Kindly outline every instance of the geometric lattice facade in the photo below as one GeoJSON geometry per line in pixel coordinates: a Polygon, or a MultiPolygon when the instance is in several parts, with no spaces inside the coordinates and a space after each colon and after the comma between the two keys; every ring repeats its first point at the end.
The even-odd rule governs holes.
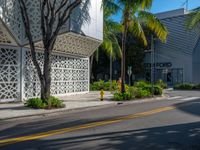
{"type": "MultiPolygon", "coordinates": [[[[10,48],[10,46],[0,46],[0,102],[7,101],[16,101],[29,98],[36,97],[40,97],[40,83],[34,66],[32,62],[31,55],[30,51],[26,49],[10,48]]],[[[52,70],[51,75],[52,79],[51,88],[51,94],[56,96],[56,95],[60,96],[62,95],[71,94],[84,93],[89,91],[89,58],[72,57],[65,55],[54,54],[52,58],[52,70]]],[[[43,53],[38,51],[37,55],[37,59],[39,62],[41,69],[43,66],[43,53]]]]}
{"type": "Polygon", "coordinates": [[[9,33],[8,29],[6,29],[6,27],[2,20],[1,19],[0,17],[0,43],[6,45],[13,45],[17,46],[17,44],[14,38],[15,37],[12,37],[9,33]]]}
{"type": "Polygon", "coordinates": [[[0,43],[11,43],[10,39],[8,37],[4,32],[1,26],[0,28],[0,43]]]}
{"type": "Polygon", "coordinates": [[[20,15],[19,3],[18,5],[18,0],[0,0],[0,7],[2,10],[1,18],[6,25],[10,30],[15,37],[20,43],[22,40],[22,36],[23,34],[22,35],[23,28],[21,15],[20,17],[19,13],[20,15]]]}
{"type": "MultiPolygon", "coordinates": [[[[70,93],[85,92],[89,91],[88,80],[89,82],[89,73],[88,75],[89,69],[88,71],[89,60],[86,58],[72,58],[61,55],[53,55],[52,60],[52,71],[51,75],[52,79],[51,88],[51,94],[56,95],[63,95],[67,93],[70,94],[70,93]]],[[[34,66],[32,62],[31,57],[30,51],[25,51],[24,63],[24,69],[23,73],[24,79],[24,88],[25,98],[36,97],[40,95],[40,85],[38,77],[34,66]]],[[[41,53],[37,53],[37,58],[40,63],[41,68],[42,66],[43,58],[43,54],[41,53]]]]}
{"type": "MultiPolygon", "coordinates": [[[[54,52],[58,52],[70,54],[82,56],[89,56],[98,48],[101,43],[101,41],[100,41],[83,36],[70,32],[67,33],[59,35],[56,41],[54,48],[54,52]]],[[[41,42],[37,42],[36,45],[37,48],[42,49],[43,49],[43,43],[41,42]]]]}
{"type": "MultiPolygon", "coordinates": [[[[83,0],[83,2],[79,7],[74,10],[73,14],[61,31],[58,36],[53,50],[52,67],[51,78],[52,76],[51,91],[51,95],[61,95],[79,93],[84,93],[89,91],[89,58],[102,42],[103,28],[103,14],[99,0],[83,0]],[[83,13],[88,20],[86,24],[84,20],[81,20],[83,13]],[[78,21],[73,21],[73,16],[75,16],[78,21]]],[[[36,71],[32,62],[29,46],[29,43],[26,36],[19,6],[18,0],[0,0],[0,102],[5,101],[21,100],[32,97],[36,97],[40,95],[40,83],[38,79],[36,71]]],[[[26,5],[29,18],[31,31],[35,45],[38,50],[37,57],[41,68],[43,68],[43,48],[41,32],[40,1],[38,0],[25,0],[26,5]]],[[[62,0],[57,0],[59,5],[62,0]]]]}
{"type": "Polygon", "coordinates": [[[20,81],[20,68],[19,61],[20,55],[18,49],[10,48],[5,48],[1,47],[0,50],[0,101],[14,100],[19,99],[20,95],[20,89],[19,85],[20,81]]]}

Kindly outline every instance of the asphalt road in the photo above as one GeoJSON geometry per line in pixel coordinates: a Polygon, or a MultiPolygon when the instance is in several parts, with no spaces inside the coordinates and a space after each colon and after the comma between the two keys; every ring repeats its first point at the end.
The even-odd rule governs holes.
{"type": "Polygon", "coordinates": [[[167,93],[172,96],[161,101],[156,101],[144,103],[128,103],[110,107],[93,110],[83,111],[78,113],[68,114],[67,112],[56,116],[52,116],[37,118],[29,118],[17,120],[3,121],[0,122],[0,150],[56,150],[60,149],[67,150],[102,150],[106,149],[113,150],[154,150],[158,149],[165,150],[200,150],[200,92],[191,92],[187,91],[181,92],[178,91],[174,92],[171,91],[167,93]]]}

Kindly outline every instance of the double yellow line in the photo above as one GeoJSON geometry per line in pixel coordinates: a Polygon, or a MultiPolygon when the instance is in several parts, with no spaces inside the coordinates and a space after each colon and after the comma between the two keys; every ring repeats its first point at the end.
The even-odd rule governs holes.
{"type": "Polygon", "coordinates": [[[62,134],[67,133],[84,129],[87,129],[102,126],[117,123],[128,120],[148,116],[166,111],[172,110],[177,108],[173,106],[169,106],[167,107],[163,107],[155,109],[148,111],[143,112],[134,114],[121,117],[120,117],[113,119],[101,121],[79,125],[73,127],[69,127],[55,130],[53,130],[45,132],[34,134],[26,136],[17,137],[15,138],[11,138],[0,140],[0,147],[3,146],[16,143],[28,141],[35,140],[48,137],[62,134]]]}

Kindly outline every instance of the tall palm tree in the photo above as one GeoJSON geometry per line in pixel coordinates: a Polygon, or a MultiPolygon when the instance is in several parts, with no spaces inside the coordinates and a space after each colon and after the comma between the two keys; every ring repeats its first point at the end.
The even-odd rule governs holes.
{"type": "Polygon", "coordinates": [[[189,29],[191,29],[197,27],[198,27],[198,26],[200,23],[200,7],[196,7],[198,8],[193,9],[191,13],[190,12],[190,16],[187,22],[187,25],[189,29]]]}
{"type": "Polygon", "coordinates": [[[124,93],[125,91],[125,61],[126,47],[126,43],[127,33],[129,32],[133,34],[136,37],[142,40],[142,41],[145,46],[148,44],[147,41],[144,30],[143,29],[144,27],[150,31],[161,40],[164,41],[166,40],[168,32],[164,25],[151,13],[149,11],[152,5],[153,0],[117,0],[116,3],[118,3],[122,13],[122,17],[121,21],[122,25],[122,34],[123,32],[122,39],[122,50],[121,69],[121,81],[122,79],[121,86],[121,92],[124,93]]]}
{"type": "Polygon", "coordinates": [[[104,26],[103,37],[104,35],[102,46],[107,54],[110,56],[111,55],[113,59],[116,59],[117,57],[121,57],[121,49],[117,39],[116,34],[119,32],[121,32],[121,25],[118,23],[112,20],[111,17],[114,14],[118,12],[119,8],[117,4],[115,4],[115,0],[103,0],[103,6],[102,4],[104,11],[104,26]]]}
{"type": "MultiPolygon", "coordinates": [[[[111,17],[114,14],[119,10],[119,6],[115,3],[115,0],[103,0],[102,3],[102,8],[104,11],[104,22],[103,27],[104,25],[103,38],[103,42],[101,46],[102,48],[110,58],[110,80],[112,80],[112,61],[118,58],[121,58],[121,49],[117,39],[116,34],[119,32],[121,32],[121,25],[118,23],[112,20],[111,17]]],[[[96,56],[96,60],[98,61],[98,56],[99,50],[97,50],[94,54],[91,59],[91,61],[93,61],[93,57],[96,56]]]]}

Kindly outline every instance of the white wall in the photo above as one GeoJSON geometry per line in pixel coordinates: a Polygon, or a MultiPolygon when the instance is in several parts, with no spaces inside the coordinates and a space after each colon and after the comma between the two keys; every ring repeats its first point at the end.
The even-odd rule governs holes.
{"type": "Polygon", "coordinates": [[[103,40],[103,11],[101,7],[101,0],[88,0],[89,1],[85,4],[86,5],[80,8],[83,10],[78,10],[72,15],[71,20],[71,30],[76,32],[77,31],[89,37],[99,40],[103,40]],[[85,17],[87,21],[81,21],[81,17],[85,17]],[[80,18],[74,17],[72,17],[79,14],[80,18]],[[74,18],[77,18],[77,20],[72,19],[74,18]],[[86,8],[87,7],[89,8],[86,8]]]}

